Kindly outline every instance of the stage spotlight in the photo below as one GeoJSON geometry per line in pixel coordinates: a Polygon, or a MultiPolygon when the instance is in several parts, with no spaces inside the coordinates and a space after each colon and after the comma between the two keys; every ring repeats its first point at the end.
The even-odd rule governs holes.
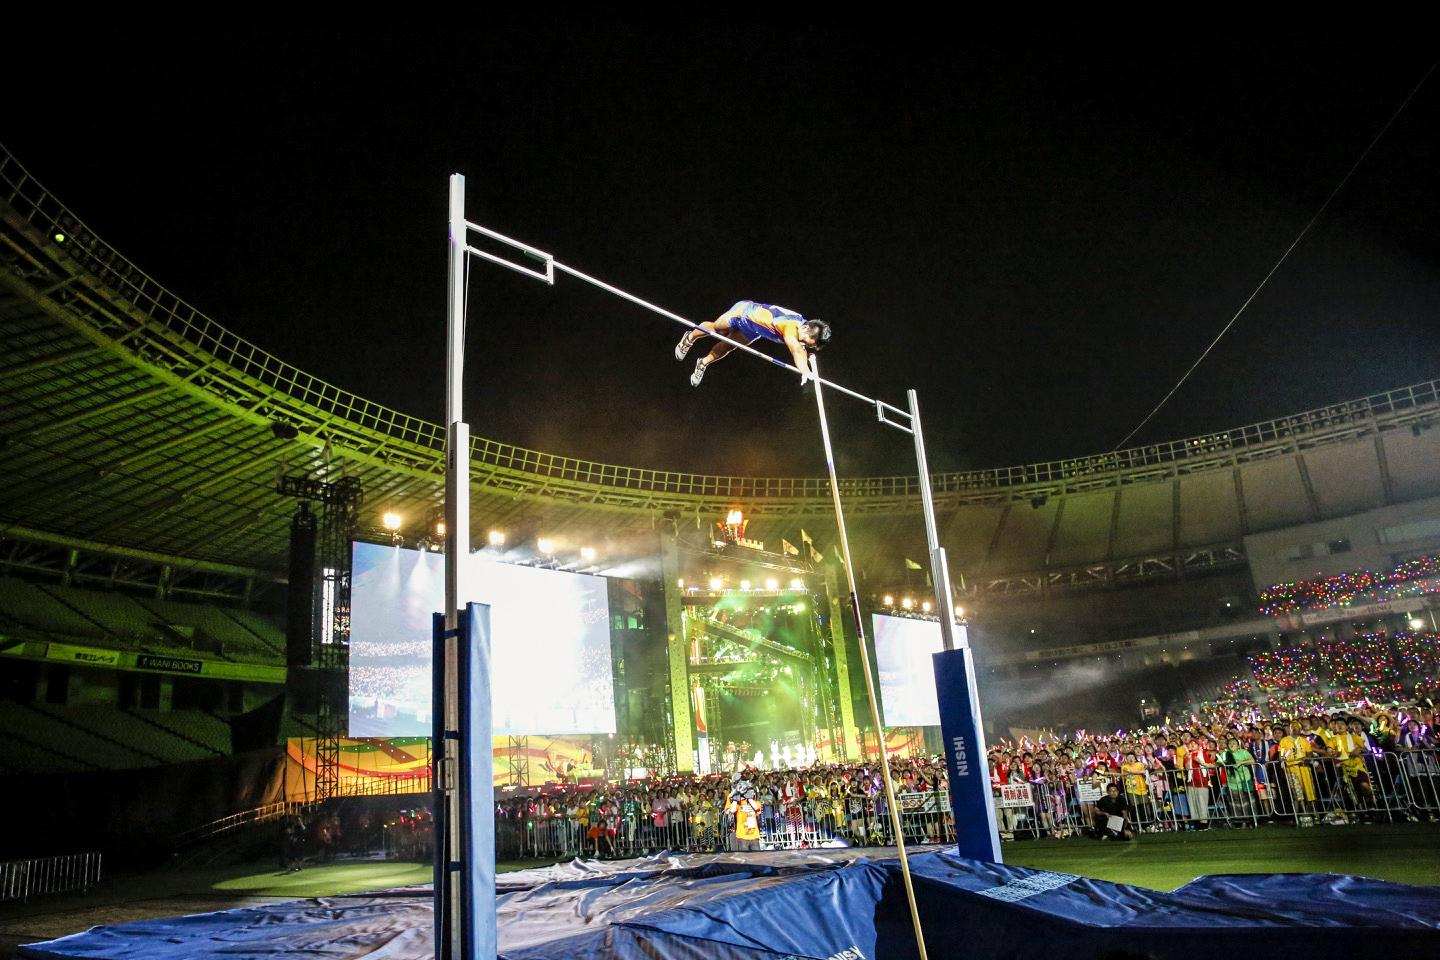
{"type": "Polygon", "coordinates": [[[435,529],[436,535],[443,538],[446,533],[446,526],[444,522],[437,522],[435,529]]]}
{"type": "Polygon", "coordinates": [[[901,602],[901,606],[906,610],[910,610],[913,606],[913,599],[906,597],[901,602]]]}
{"type": "Polygon", "coordinates": [[[553,540],[547,538],[537,539],[537,548],[539,552],[547,556],[553,555],[555,544],[553,540]]]}
{"type": "Polygon", "coordinates": [[[888,607],[894,605],[894,599],[892,595],[885,595],[883,599],[883,604],[888,607]]]}
{"type": "Polygon", "coordinates": [[[506,540],[504,533],[497,531],[491,531],[488,538],[490,546],[503,546],[506,540]]]}
{"type": "Polygon", "coordinates": [[[710,588],[717,591],[722,589],[723,585],[723,581],[718,578],[712,578],[710,581],[710,588]]]}
{"type": "Polygon", "coordinates": [[[744,591],[749,591],[751,588],[751,582],[747,580],[742,580],[740,584],[740,589],[744,591]]]}
{"type": "Polygon", "coordinates": [[[778,589],[778,580],[771,578],[773,579],[767,579],[766,584],[766,590],[774,591],[778,589]]]}
{"type": "Polygon", "coordinates": [[[63,244],[68,240],[68,236],[64,230],[56,229],[52,234],[52,240],[58,244],[63,244]]]}
{"type": "Polygon", "coordinates": [[[922,612],[928,613],[931,611],[932,607],[931,603],[928,601],[922,602],[922,612]]]}
{"type": "Polygon", "coordinates": [[[581,557],[588,562],[595,560],[596,553],[594,549],[590,547],[583,547],[580,551],[581,557]]]}
{"type": "Polygon", "coordinates": [[[382,524],[385,529],[393,532],[399,530],[402,524],[402,518],[396,513],[388,511],[382,515],[382,524]]]}
{"type": "Polygon", "coordinates": [[[790,587],[793,589],[803,589],[804,585],[802,580],[797,578],[790,581],[790,587]]]}

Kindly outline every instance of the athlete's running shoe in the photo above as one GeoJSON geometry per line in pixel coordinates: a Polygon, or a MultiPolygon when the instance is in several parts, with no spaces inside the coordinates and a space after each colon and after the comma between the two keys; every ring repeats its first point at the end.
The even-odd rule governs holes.
{"type": "Polygon", "coordinates": [[[693,338],[691,333],[687,332],[680,340],[676,346],[674,352],[676,360],[683,360],[693,344],[693,338]]]}
{"type": "Polygon", "coordinates": [[[707,365],[706,359],[702,358],[697,361],[693,372],[690,377],[690,382],[693,387],[698,387],[704,376],[707,365]]]}

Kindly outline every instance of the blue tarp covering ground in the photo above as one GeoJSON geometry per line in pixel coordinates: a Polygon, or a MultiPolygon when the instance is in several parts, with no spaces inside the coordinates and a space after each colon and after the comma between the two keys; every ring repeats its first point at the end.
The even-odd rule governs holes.
{"type": "MultiPolygon", "coordinates": [[[[1410,950],[1410,960],[1440,956],[1440,889],[1333,875],[1245,875],[1205,877],[1170,893],[1021,868],[971,861],[934,851],[909,857],[930,956],[1004,960],[1098,959],[1119,950],[1163,960],[1232,960],[1249,954],[1271,960],[1351,960],[1376,950],[1410,950]]],[[[579,862],[498,876],[499,953],[510,960],[682,958],[713,960],[782,960],[786,958],[907,960],[918,955],[897,861],[797,852],[764,854],[663,856],[622,863],[579,862]]],[[[407,889],[111,926],[19,949],[21,957],[185,960],[306,957],[321,960],[407,960],[431,957],[431,913],[427,890],[407,889]]]]}

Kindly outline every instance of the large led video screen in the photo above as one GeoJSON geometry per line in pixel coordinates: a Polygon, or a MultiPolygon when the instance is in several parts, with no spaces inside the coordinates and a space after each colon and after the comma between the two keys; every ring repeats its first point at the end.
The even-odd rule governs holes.
{"type": "MultiPolygon", "coordinates": [[[[879,690],[884,722],[888,726],[939,726],[940,722],[932,655],[944,649],[940,625],[938,621],[872,614],[874,644],[878,673],[879,690]]],[[[964,627],[956,624],[957,642],[963,635],[964,627]]]]}
{"type": "MultiPolygon", "coordinates": [[[[497,735],[613,733],[615,724],[607,587],[605,578],[487,561],[473,556],[461,601],[490,604],[493,733],[497,735]]],[[[432,616],[444,608],[445,558],[439,553],[356,542],[353,546],[349,687],[349,737],[429,736],[432,732],[432,616]]]]}

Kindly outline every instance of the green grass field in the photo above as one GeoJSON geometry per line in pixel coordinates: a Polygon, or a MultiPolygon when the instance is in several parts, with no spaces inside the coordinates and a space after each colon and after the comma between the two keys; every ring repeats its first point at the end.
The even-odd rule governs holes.
{"type": "MultiPolygon", "coordinates": [[[[1014,841],[1001,845],[1004,863],[1169,891],[1203,875],[1242,873],[1343,873],[1412,884],[1440,886],[1440,828],[1430,824],[1379,824],[1312,828],[1272,827],[1241,831],[1217,829],[1203,833],[1142,834],[1133,842],[1100,842],[1080,839],[1014,841]]],[[[227,877],[210,883],[211,891],[245,896],[308,897],[430,882],[430,867],[418,864],[365,862],[314,866],[293,874],[267,871],[227,877]]],[[[504,871],[539,865],[536,861],[499,864],[497,870],[504,871]]]]}
{"type": "Polygon", "coordinates": [[[1418,885],[1440,885],[1440,829],[1432,824],[1380,824],[1306,828],[1270,827],[1241,831],[1218,829],[1200,833],[1142,834],[1133,842],[1100,842],[1089,840],[1027,840],[1002,844],[1001,855],[1005,863],[1170,891],[1202,875],[1273,873],[1336,873],[1356,875],[1418,885]]]}

